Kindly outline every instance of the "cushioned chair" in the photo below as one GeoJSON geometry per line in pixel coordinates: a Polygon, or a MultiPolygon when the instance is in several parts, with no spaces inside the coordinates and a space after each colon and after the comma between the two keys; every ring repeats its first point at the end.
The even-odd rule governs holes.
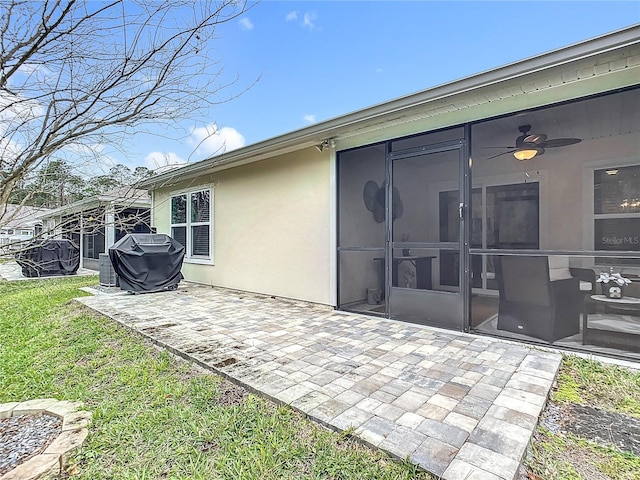
{"type": "Polygon", "coordinates": [[[583,276],[583,294],[580,289],[581,279],[573,275],[568,267],[558,267],[565,271],[556,271],[556,265],[550,269],[548,256],[497,256],[496,261],[496,275],[500,296],[497,328],[541,339],[551,343],[559,339],[579,333],[580,329],[580,314],[583,308],[584,295],[595,289],[595,275],[592,270],[593,282],[589,281],[587,269],[575,269],[575,273],[583,276]]]}

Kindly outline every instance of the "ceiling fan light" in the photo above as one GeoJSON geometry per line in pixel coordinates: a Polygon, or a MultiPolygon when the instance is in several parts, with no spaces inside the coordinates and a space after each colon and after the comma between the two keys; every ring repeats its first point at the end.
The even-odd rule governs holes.
{"type": "Polygon", "coordinates": [[[538,154],[538,150],[534,148],[523,148],[514,152],[513,154],[516,159],[520,161],[524,161],[529,160],[536,156],[538,154]]]}

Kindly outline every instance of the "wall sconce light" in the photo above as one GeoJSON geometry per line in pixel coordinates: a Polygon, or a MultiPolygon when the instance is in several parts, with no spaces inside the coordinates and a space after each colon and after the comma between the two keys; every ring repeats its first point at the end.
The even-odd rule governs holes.
{"type": "Polygon", "coordinates": [[[513,154],[516,159],[520,161],[524,161],[529,160],[533,158],[538,154],[538,150],[534,148],[523,148],[514,152],[513,154]]]}

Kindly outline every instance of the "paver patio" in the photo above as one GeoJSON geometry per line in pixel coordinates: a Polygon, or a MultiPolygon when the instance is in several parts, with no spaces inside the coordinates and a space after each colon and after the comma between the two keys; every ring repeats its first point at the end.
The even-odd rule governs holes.
{"type": "Polygon", "coordinates": [[[291,406],[319,422],[339,431],[351,428],[360,439],[401,459],[407,458],[428,471],[449,480],[472,479],[514,479],[560,364],[561,355],[492,339],[333,310],[327,307],[182,282],[178,291],[147,294],[99,294],[79,299],[82,303],[145,335],[158,344],[211,369],[254,391],[291,406]]]}

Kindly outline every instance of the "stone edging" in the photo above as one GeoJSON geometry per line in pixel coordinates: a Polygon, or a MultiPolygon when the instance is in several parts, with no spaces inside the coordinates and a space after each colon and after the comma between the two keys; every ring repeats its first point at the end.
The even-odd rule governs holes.
{"type": "Polygon", "coordinates": [[[93,415],[86,411],[75,411],[81,404],[80,402],[62,401],[50,398],[0,404],[0,418],[10,418],[25,414],[32,414],[45,413],[60,418],[62,422],[62,431],[42,453],[31,458],[0,477],[0,480],[30,480],[56,478],[61,474],[71,454],[82,445],[88,434],[88,426],[93,415]]]}

